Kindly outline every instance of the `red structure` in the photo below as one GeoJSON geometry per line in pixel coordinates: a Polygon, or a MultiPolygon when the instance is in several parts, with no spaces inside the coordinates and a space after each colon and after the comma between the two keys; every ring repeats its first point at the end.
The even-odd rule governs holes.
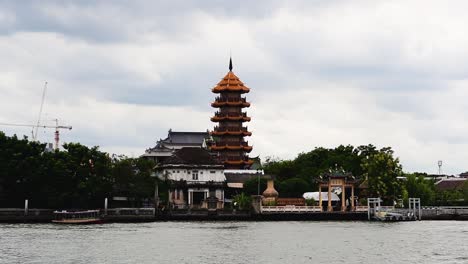
{"type": "Polygon", "coordinates": [[[246,115],[248,113],[241,111],[251,105],[242,95],[250,91],[232,71],[232,60],[230,60],[229,71],[226,75],[212,90],[212,92],[219,95],[211,105],[215,108],[219,109],[211,119],[214,122],[219,123],[211,133],[214,140],[210,147],[211,151],[216,153],[220,161],[224,163],[226,169],[248,169],[253,162],[247,155],[252,149],[244,139],[244,137],[252,135],[242,123],[248,122],[252,119],[246,115]]]}

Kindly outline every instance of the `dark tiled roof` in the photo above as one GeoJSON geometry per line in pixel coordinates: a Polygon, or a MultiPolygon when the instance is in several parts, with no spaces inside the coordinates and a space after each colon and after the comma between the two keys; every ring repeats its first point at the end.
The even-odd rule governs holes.
{"type": "Polygon", "coordinates": [[[209,137],[209,132],[177,132],[169,131],[168,135],[169,136],[165,139],[161,141],[165,143],[180,144],[186,144],[197,145],[197,144],[201,145],[205,139],[209,137]]]}
{"type": "Polygon", "coordinates": [[[466,181],[466,179],[443,179],[435,184],[435,188],[439,191],[459,190],[462,189],[466,181]]]}
{"type": "Polygon", "coordinates": [[[165,160],[163,164],[181,164],[202,165],[222,165],[218,162],[217,162],[207,150],[201,148],[191,147],[187,147],[176,151],[173,155],[165,160]]]}
{"type": "Polygon", "coordinates": [[[183,147],[202,147],[204,140],[209,138],[210,136],[208,131],[204,132],[176,132],[169,129],[168,135],[165,139],[161,139],[157,142],[155,147],[147,149],[145,153],[149,153],[155,151],[166,151],[164,150],[172,151],[174,148],[174,146],[183,147]]]}

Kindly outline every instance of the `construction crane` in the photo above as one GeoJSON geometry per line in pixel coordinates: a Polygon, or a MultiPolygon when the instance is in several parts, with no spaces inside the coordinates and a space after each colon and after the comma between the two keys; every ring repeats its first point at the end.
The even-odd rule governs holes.
{"type": "Polygon", "coordinates": [[[37,138],[38,128],[40,127],[40,123],[43,107],[44,104],[47,87],[48,82],[45,82],[43,90],[42,96],[39,113],[36,128],[35,126],[35,132],[33,127],[33,129],[32,138],[34,142],[37,138]]]}
{"type": "MultiPolygon", "coordinates": [[[[60,136],[59,129],[66,129],[71,130],[72,128],[72,126],[63,126],[59,125],[58,119],[54,119],[53,121],[55,121],[56,125],[54,126],[42,125],[24,124],[4,123],[0,123],[0,126],[7,126],[26,127],[31,127],[33,130],[39,128],[54,128],[55,130],[55,138],[54,136],[55,144],[55,149],[57,149],[59,148],[59,144],[60,136]]],[[[34,132],[33,135],[34,137],[34,132]]]]}

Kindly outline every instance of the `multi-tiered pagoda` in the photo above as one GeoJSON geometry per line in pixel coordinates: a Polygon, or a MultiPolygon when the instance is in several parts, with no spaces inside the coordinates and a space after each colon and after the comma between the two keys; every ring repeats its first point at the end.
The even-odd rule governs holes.
{"type": "Polygon", "coordinates": [[[219,123],[211,133],[213,137],[214,141],[210,147],[211,151],[216,152],[219,160],[224,163],[226,169],[248,169],[253,162],[247,155],[252,149],[244,138],[251,135],[246,126],[243,126],[244,122],[248,122],[252,119],[246,115],[248,113],[241,111],[251,105],[242,95],[250,91],[232,71],[232,60],[230,60],[229,67],[229,71],[226,75],[211,91],[219,95],[211,105],[215,108],[219,109],[211,119],[214,122],[219,123]]]}

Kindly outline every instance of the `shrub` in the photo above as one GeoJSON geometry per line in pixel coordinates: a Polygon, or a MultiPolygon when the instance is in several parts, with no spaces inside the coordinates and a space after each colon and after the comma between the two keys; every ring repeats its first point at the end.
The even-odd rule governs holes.
{"type": "Polygon", "coordinates": [[[315,206],[316,202],[316,200],[312,198],[308,199],[306,199],[305,202],[307,206],[315,206]]]}

